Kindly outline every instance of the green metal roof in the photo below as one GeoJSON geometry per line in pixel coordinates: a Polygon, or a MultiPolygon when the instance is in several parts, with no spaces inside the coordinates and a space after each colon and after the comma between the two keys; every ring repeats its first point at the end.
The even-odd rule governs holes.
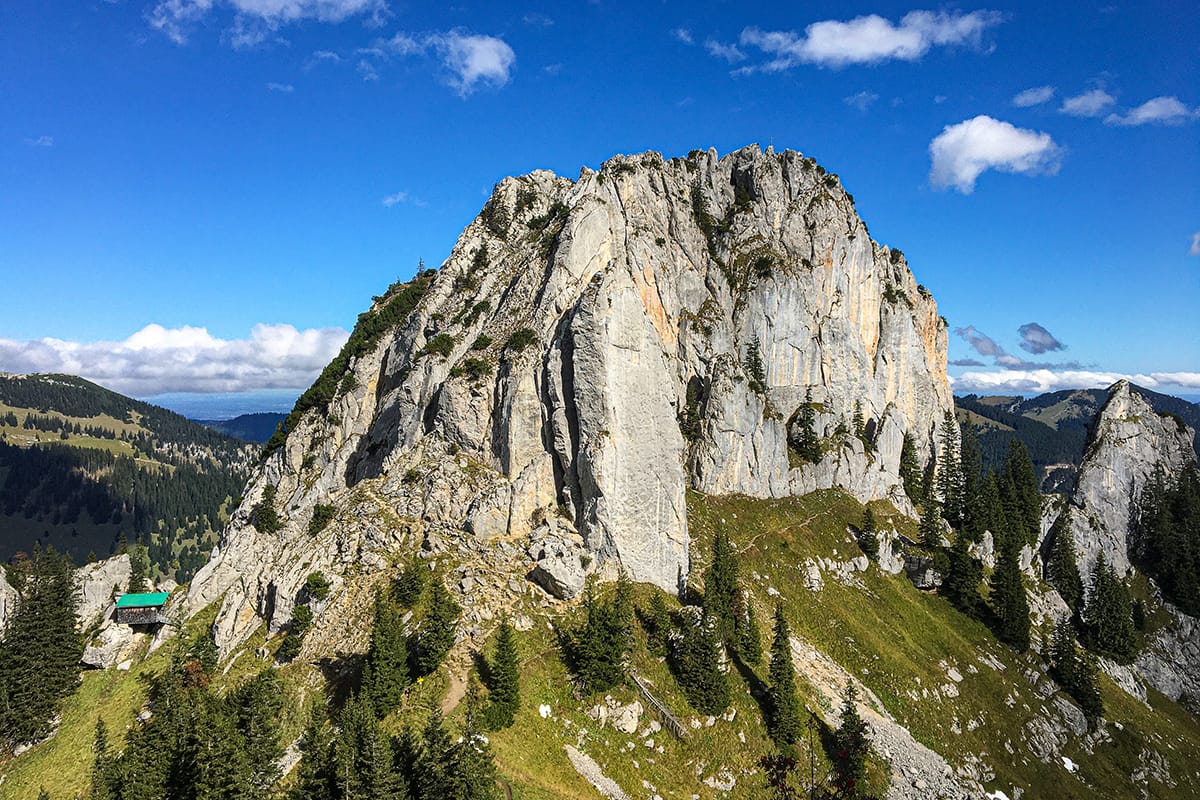
{"type": "Polygon", "coordinates": [[[169,592],[153,592],[151,593],[128,593],[121,596],[116,603],[116,608],[130,608],[153,607],[163,606],[169,596],[169,592]]]}

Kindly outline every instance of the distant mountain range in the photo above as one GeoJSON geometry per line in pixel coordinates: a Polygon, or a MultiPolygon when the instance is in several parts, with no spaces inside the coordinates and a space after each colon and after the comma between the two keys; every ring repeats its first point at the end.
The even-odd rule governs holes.
{"type": "MultiPolygon", "coordinates": [[[[1057,391],[1028,398],[1017,396],[982,396],[971,394],[954,398],[959,421],[973,426],[980,441],[985,468],[998,468],[1002,462],[1011,440],[1018,439],[1025,444],[1042,481],[1042,490],[1048,492],[1069,491],[1083,454],[1089,427],[1108,396],[1107,388],[1057,391]]],[[[1159,415],[1173,415],[1195,429],[1200,428],[1200,405],[1133,385],[1159,415]]],[[[1193,444],[1200,456],[1200,440],[1193,444]]]]}
{"type": "Polygon", "coordinates": [[[240,415],[231,419],[221,420],[194,420],[200,424],[243,441],[261,444],[265,443],[275,431],[279,423],[287,416],[283,413],[255,413],[240,415]]]}
{"type": "Polygon", "coordinates": [[[0,375],[0,558],[7,559],[38,544],[68,553],[76,563],[111,554],[124,543],[143,542],[160,573],[184,581],[206,560],[217,535],[238,500],[249,469],[256,460],[260,448],[193,422],[174,412],[124,396],[72,375],[43,374],[22,376],[0,375]]]}

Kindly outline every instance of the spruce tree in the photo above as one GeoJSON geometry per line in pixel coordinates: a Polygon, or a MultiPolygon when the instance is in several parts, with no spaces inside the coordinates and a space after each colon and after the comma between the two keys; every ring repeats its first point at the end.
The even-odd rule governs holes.
{"type": "Polygon", "coordinates": [[[375,711],[366,695],[352,695],[339,714],[340,732],[334,745],[335,781],[339,796],[345,800],[372,800],[378,797],[393,797],[401,793],[400,777],[393,767],[389,739],[380,728],[375,711]]]}
{"type": "Polygon", "coordinates": [[[870,751],[869,729],[859,714],[857,708],[858,693],[852,681],[849,681],[844,692],[839,729],[835,735],[835,757],[834,762],[835,784],[841,798],[857,798],[865,785],[866,773],[866,761],[870,751]]]}
{"type": "Polygon", "coordinates": [[[982,453],[974,427],[968,423],[961,427],[960,457],[959,461],[962,480],[962,507],[963,517],[962,528],[971,542],[978,542],[982,536],[984,529],[980,524],[979,513],[983,491],[982,453]]]}
{"type": "Polygon", "coordinates": [[[1093,570],[1084,615],[1088,636],[1088,646],[1097,653],[1108,657],[1122,664],[1129,664],[1137,654],[1137,640],[1132,618],[1131,601],[1127,590],[1101,551],[1093,570]]]}
{"type": "Polygon", "coordinates": [[[783,612],[782,604],[776,604],[768,681],[768,731],[772,739],[781,746],[795,743],[801,734],[800,706],[795,685],[795,674],[790,641],[790,631],[783,612]]]}
{"type": "Polygon", "coordinates": [[[716,620],[718,636],[721,642],[727,644],[734,644],[735,615],[734,610],[738,593],[738,567],[736,554],[724,530],[718,530],[713,539],[713,552],[711,564],[704,574],[704,596],[703,605],[705,612],[716,620]]]}
{"type": "Polygon", "coordinates": [[[649,612],[639,612],[642,616],[647,635],[647,646],[650,653],[657,656],[664,656],[666,652],[667,637],[672,629],[671,615],[662,594],[655,592],[651,598],[649,612]]]}
{"type": "Polygon", "coordinates": [[[1093,723],[1103,715],[1103,705],[1096,678],[1096,666],[1090,654],[1080,652],[1077,646],[1074,631],[1068,620],[1058,621],[1054,628],[1049,655],[1052,676],[1080,705],[1088,719],[1089,723],[1093,723]]]}
{"type": "Polygon", "coordinates": [[[107,728],[102,719],[97,719],[93,746],[94,756],[91,777],[91,787],[88,800],[114,800],[116,793],[115,777],[108,741],[107,728]]]}
{"type": "Polygon", "coordinates": [[[963,500],[962,496],[963,482],[961,471],[959,426],[951,411],[946,411],[942,427],[942,445],[937,464],[936,489],[943,519],[956,529],[961,527],[963,519],[963,500]]]}
{"type": "Polygon", "coordinates": [[[878,561],[879,543],[875,519],[871,509],[868,505],[864,509],[862,522],[858,539],[859,546],[871,561],[878,561]]]}
{"type": "Polygon", "coordinates": [[[441,579],[437,578],[431,582],[428,611],[420,629],[415,636],[410,656],[413,675],[422,676],[430,674],[438,668],[446,654],[456,641],[457,621],[462,609],[449,593],[441,579]]]}
{"type": "Polygon", "coordinates": [[[749,344],[743,366],[746,372],[751,390],[758,394],[763,394],[766,389],[766,374],[761,353],[761,342],[757,333],[749,344]]]}
{"type": "Polygon", "coordinates": [[[867,430],[862,407],[861,400],[855,400],[852,422],[855,436],[863,442],[865,448],[868,444],[867,430]]]}
{"type": "Polygon", "coordinates": [[[300,745],[303,756],[296,769],[297,777],[290,796],[292,800],[333,800],[337,797],[336,774],[333,756],[333,742],[328,732],[321,704],[315,702],[310,710],[309,718],[300,741],[300,745]]]}
{"type": "Polygon", "coordinates": [[[147,578],[150,567],[147,548],[140,544],[133,547],[129,552],[130,574],[128,589],[129,593],[140,593],[148,591],[147,578]]]}
{"type": "Polygon", "coordinates": [[[450,737],[444,726],[440,709],[435,706],[421,735],[421,740],[413,768],[413,795],[422,800],[429,798],[453,798],[454,787],[451,758],[453,754],[453,745],[450,737]]]}
{"type": "Polygon", "coordinates": [[[983,483],[978,509],[976,525],[981,538],[984,531],[992,533],[993,547],[998,549],[1006,542],[1007,538],[1008,525],[1001,493],[998,475],[994,472],[989,472],[983,483]]]}
{"type": "Polygon", "coordinates": [[[1064,510],[1050,530],[1051,550],[1046,566],[1046,576],[1048,581],[1058,592],[1073,614],[1079,615],[1083,598],[1083,586],[1078,567],[1073,535],[1069,523],[1069,510],[1064,510]]]}
{"type": "Polygon", "coordinates": [[[800,410],[799,452],[802,458],[813,463],[820,461],[821,453],[820,443],[815,430],[815,408],[812,398],[812,391],[810,387],[806,391],[805,400],[800,410]]]}
{"type": "Polygon", "coordinates": [[[739,589],[735,606],[736,623],[735,627],[736,647],[736,656],[747,664],[759,664],[762,658],[762,645],[760,632],[749,591],[739,589]]]}
{"type": "Polygon", "coordinates": [[[941,514],[937,500],[930,494],[925,499],[919,526],[922,546],[932,551],[938,551],[942,546],[941,514]]]}
{"type": "Polygon", "coordinates": [[[230,700],[235,710],[237,728],[243,742],[243,748],[248,757],[251,774],[251,784],[259,792],[264,793],[280,778],[277,762],[284,752],[281,737],[280,717],[284,707],[284,689],[274,668],[268,668],[245,683],[231,694],[230,700]]]}
{"type": "Polygon", "coordinates": [[[363,672],[363,691],[370,700],[375,711],[382,719],[401,705],[405,689],[410,685],[407,642],[402,617],[396,608],[381,595],[376,597],[371,637],[363,672]]]}
{"type": "Polygon", "coordinates": [[[672,654],[672,668],[689,704],[700,713],[711,715],[721,714],[727,708],[730,697],[730,689],[727,677],[721,670],[722,648],[717,620],[711,615],[700,613],[693,624],[685,624],[672,654]]]}
{"type": "Polygon", "coordinates": [[[473,674],[469,677],[468,690],[465,700],[467,707],[464,726],[460,737],[452,746],[448,754],[449,769],[448,773],[453,789],[449,797],[453,800],[496,800],[496,772],[488,741],[480,729],[480,712],[482,708],[478,682],[473,674]]]}
{"type": "Polygon", "coordinates": [[[409,564],[405,566],[397,578],[393,586],[393,592],[396,602],[405,608],[412,608],[420,598],[428,582],[429,569],[420,559],[413,557],[409,564]]]}
{"type": "Polygon", "coordinates": [[[488,663],[488,686],[490,703],[486,714],[489,727],[496,730],[512,726],[520,702],[519,663],[515,632],[507,617],[503,617],[499,626],[494,654],[488,663]]]}
{"type": "Polygon", "coordinates": [[[1041,496],[1038,489],[1038,483],[1034,469],[1024,444],[1018,439],[1013,438],[1005,462],[1004,474],[1010,495],[1011,506],[1017,513],[1009,515],[1009,521],[1022,544],[1035,544],[1040,533],[1041,517],[1041,496]]]}
{"type": "Polygon", "coordinates": [[[912,502],[918,502],[922,496],[921,480],[922,473],[916,450],[915,437],[910,433],[906,431],[903,438],[899,466],[899,475],[906,494],[912,502]]]}
{"type": "Polygon", "coordinates": [[[1020,546],[1013,542],[1000,548],[999,557],[991,578],[990,596],[997,627],[996,632],[999,638],[1022,653],[1030,646],[1030,611],[1019,563],[1020,546]]]}
{"type": "Polygon", "coordinates": [[[970,555],[968,538],[964,530],[957,534],[948,556],[948,567],[947,574],[940,589],[941,594],[961,611],[973,616],[979,614],[980,597],[978,591],[978,587],[983,577],[983,571],[981,563],[970,555]]]}

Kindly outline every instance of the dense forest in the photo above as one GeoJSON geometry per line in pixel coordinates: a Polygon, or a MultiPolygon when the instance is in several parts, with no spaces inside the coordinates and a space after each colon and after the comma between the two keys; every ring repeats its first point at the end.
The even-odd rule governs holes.
{"type": "Polygon", "coordinates": [[[0,376],[0,437],[0,559],[30,551],[34,544],[52,545],[79,564],[91,558],[108,557],[126,544],[144,543],[157,572],[186,581],[205,561],[224,519],[241,491],[256,449],[166,410],[122,396],[78,378],[58,375],[0,376]]]}

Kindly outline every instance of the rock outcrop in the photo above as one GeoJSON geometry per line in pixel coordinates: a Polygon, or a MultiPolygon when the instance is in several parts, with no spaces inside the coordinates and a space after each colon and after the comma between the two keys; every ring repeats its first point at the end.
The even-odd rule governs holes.
{"type": "Polygon", "coordinates": [[[1109,397],[1093,422],[1088,444],[1070,503],[1063,513],[1069,514],[1069,527],[1078,551],[1080,572],[1086,580],[1101,552],[1120,575],[1128,574],[1131,566],[1128,550],[1128,533],[1138,496],[1159,469],[1167,476],[1178,475],[1194,458],[1192,447],[1194,432],[1171,417],[1158,414],[1124,379],[1111,387],[1109,397]]]}
{"type": "Polygon", "coordinates": [[[918,285],[900,252],[873,242],[838,179],[798,152],[762,152],[754,145],[720,158],[713,150],[666,162],[658,153],[614,157],[598,172],[584,168],[575,182],[544,171],[502,181],[441,268],[377,299],[361,330],[419,294],[419,301],[381,337],[348,354],[345,373],[331,376],[322,402],[293,415],[286,440],[260,467],[210,563],[196,575],[186,604],[192,613],[224,596],[215,629],[223,652],[266,619],[274,630],[286,623],[307,571],[376,563],[403,541],[411,547],[430,534],[580,543],[535,549],[553,561],[530,571],[565,596],[579,589],[581,570],[610,574],[619,563],[634,579],[674,590],[689,573],[685,490],[778,497],[839,485],[862,500],[889,498],[910,509],[897,476],[903,435],[914,436],[922,463],[932,457],[943,415],[953,404],[946,373],[946,325],[927,290],[918,285]],[[282,530],[263,534],[250,525],[250,512],[274,486],[282,530]],[[332,503],[339,510],[329,530],[314,537],[306,531],[316,503],[332,503]],[[815,464],[796,448],[807,415],[820,446],[815,464]],[[863,417],[865,436],[853,435],[856,411],[863,417]],[[368,507],[369,522],[350,513],[368,507]]]}

